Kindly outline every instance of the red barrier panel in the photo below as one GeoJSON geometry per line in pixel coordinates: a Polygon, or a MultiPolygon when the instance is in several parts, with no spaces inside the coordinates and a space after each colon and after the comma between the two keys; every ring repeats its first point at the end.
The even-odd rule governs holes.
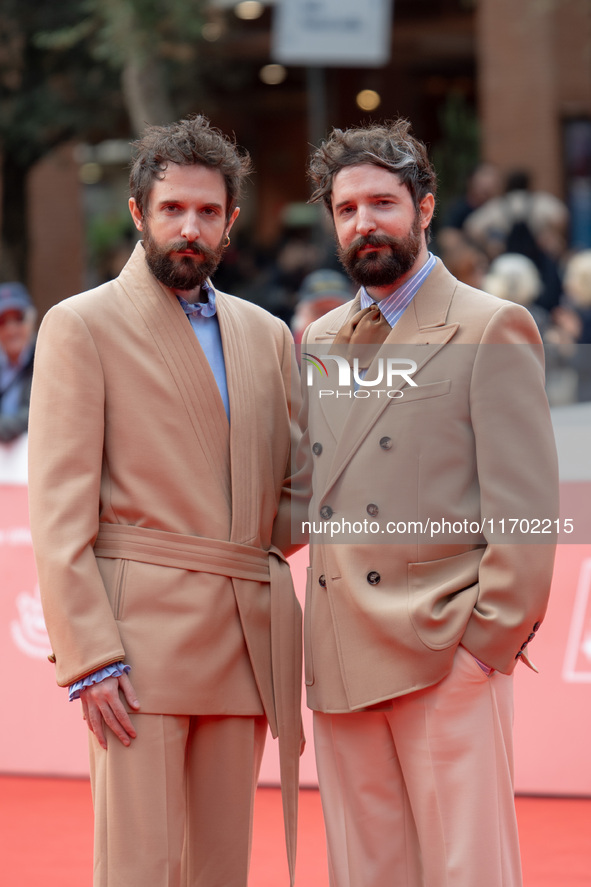
{"type": "Polygon", "coordinates": [[[65,691],[57,687],[53,667],[46,658],[51,651],[43,620],[28,520],[27,487],[20,485],[0,485],[0,673],[2,677],[0,705],[3,715],[2,729],[0,733],[0,771],[33,774],[53,774],[84,775],[88,773],[86,726],[82,720],[79,705],[68,703],[65,691]]]}
{"type": "MultiPolygon", "coordinates": [[[[548,615],[529,651],[540,672],[538,676],[522,665],[516,668],[515,764],[517,792],[524,793],[591,796],[591,766],[589,752],[591,729],[591,544],[559,545],[548,615]]],[[[0,693],[0,709],[3,713],[3,728],[0,734],[0,772],[58,775],[86,775],[88,771],[85,725],[81,719],[79,703],[67,703],[66,691],[55,686],[53,666],[48,663],[49,644],[43,623],[28,521],[26,485],[0,482],[0,672],[3,678],[0,693]]],[[[564,516],[587,519],[591,492],[589,481],[564,486],[564,516]]],[[[307,745],[301,764],[302,785],[316,785],[311,713],[303,706],[307,745]]],[[[261,773],[262,784],[278,783],[277,743],[268,741],[261,773]]],[[[304,548],[291,561],[298,595],[303,606],[307,552],[304,548]]]]}
{"type": "Polygon", "coordinates": [[[589,737],[591,733],[591,545],[562,545],[558,548],[549,607],[538,637],[528,648],[531,658],[539,669],[538,676],[522,665],[516,668],[515,693],[515,726],[516,790],[520,793],[591,796],[591,758],[589,754],[589,737]]]}

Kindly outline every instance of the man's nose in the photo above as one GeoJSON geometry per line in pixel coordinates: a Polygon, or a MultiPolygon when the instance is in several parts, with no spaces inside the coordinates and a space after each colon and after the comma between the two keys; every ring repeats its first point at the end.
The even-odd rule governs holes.
{"type": "Polygon", "coordinates": [[[356,230],[359,235],[365,236],[375,231],[377,226],[372,214],[369,210],[362,207],[358,209],[356,230]]]}
{"type": "Polygon", "coordinates": [[[195,242],[199,237],[200,233],[197,213],[190,211],[185,214],[181,231],[181,236],[188,242],[195,242]]]}

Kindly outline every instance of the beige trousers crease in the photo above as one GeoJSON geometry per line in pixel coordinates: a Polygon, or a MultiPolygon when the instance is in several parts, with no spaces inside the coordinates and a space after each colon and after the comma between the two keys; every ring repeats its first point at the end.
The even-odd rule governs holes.
{"type": "Polygon", "coordinates": [[[513,677],[497,673],[487,676],[467,650],[459,646],[451,673],[436,686],[394,699],[392,710],[336,714],[314,713],[315,748],[328,848],[330,887],[521,887],[522,879],[513,785],[512,723],[513,719],[513,677]]]}
{"type": "Polygon", "coordinates": [[[91,782],[95,820],[94,873],[93,887],[246,887],[250,860],[254,798],[267,730],[266,717],[196,716],[178,716],[147,714],[130,714],[138,737],[126,748],[110,733],[106,752],[90,735],[91,782]]]}

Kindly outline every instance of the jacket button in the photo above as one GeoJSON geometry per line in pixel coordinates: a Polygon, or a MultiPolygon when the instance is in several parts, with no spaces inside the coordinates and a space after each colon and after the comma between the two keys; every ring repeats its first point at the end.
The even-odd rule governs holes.
{"type": "Polygon", "coordinates": [[[536,636],[535,632],[533,632],[529,635],[528,640],[528,642],[531,642],[536,636]]]}
{"type": "Polygon", "coordinates": [[[536,632],[538,631],[541,625],[541,624],[539,621],[535,623],[533,627],[533,631],[536,632]]]}
{"type": "Polygon", "coordinates": [[[521,651],[524,651],[528,645],[528,643],[526,640],[521,646],[521,651]]]}
{"type": "Polygon", "coordinates": [[[521,650],[516,654],[515,659],[519,659],[523,655],[521,650]]]}
{"type": "Polygon", "coordinates": [[[313,450],[314,455],[318,456],[322,453],[323,449],[322,444],[319,442],[315,442],[312,447],[312,452],[313,450]]]}
{"type": "Polygon", "coordinates": [[[320,514],[323,519],[328,520],[332,517],[333,513],[333,511],[331,507],[327,505],[324,505],[320,510],[320,514]]]}
{"type": "Polygon", "coordinates": [[[367,579],[368,583],[372,585],[376,585],[380,582],[381,578],[380,574],[376,571],[372,571],[367,574],[367,579]]]}
{"type": "Polygon", "coordinates": [[[373,517],[373,516],[377,516],[379,513],[379,509],[377,505],[372,503],[370,503],[369,505],[368,503],[366,510],[369,515],[373,517]]]}
{"type": "Polygon", "coordinates": [[[47,658],[50,663],[55,664],[56,662],[56,657],[54,653],[51,653],[47,658]]]}
{"type": "Polygon", "coordinates": [[[380,439],[379,444],[382,449],[388,450],[392,448],[392,440],[389,436],[385,436],[380,439]]]}
{"type": "Polygon", "coordinates": [[[321,574],[318,580],[319,584],[322,588],[326,588],[326,579],[324,574],[321,574]]]}

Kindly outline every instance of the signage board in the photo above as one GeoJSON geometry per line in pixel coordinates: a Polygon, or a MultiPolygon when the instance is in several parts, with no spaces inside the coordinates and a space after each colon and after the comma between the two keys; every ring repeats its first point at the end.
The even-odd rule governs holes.
{"type": "Polygon", "coordinates": [[[272,54],[274,61],[287,65],[362,67],[378,67],[387,63],[390,55],[392,11],[393,0],[286,0],[278,0],[274,11],[272,43],[272,54]]]}

